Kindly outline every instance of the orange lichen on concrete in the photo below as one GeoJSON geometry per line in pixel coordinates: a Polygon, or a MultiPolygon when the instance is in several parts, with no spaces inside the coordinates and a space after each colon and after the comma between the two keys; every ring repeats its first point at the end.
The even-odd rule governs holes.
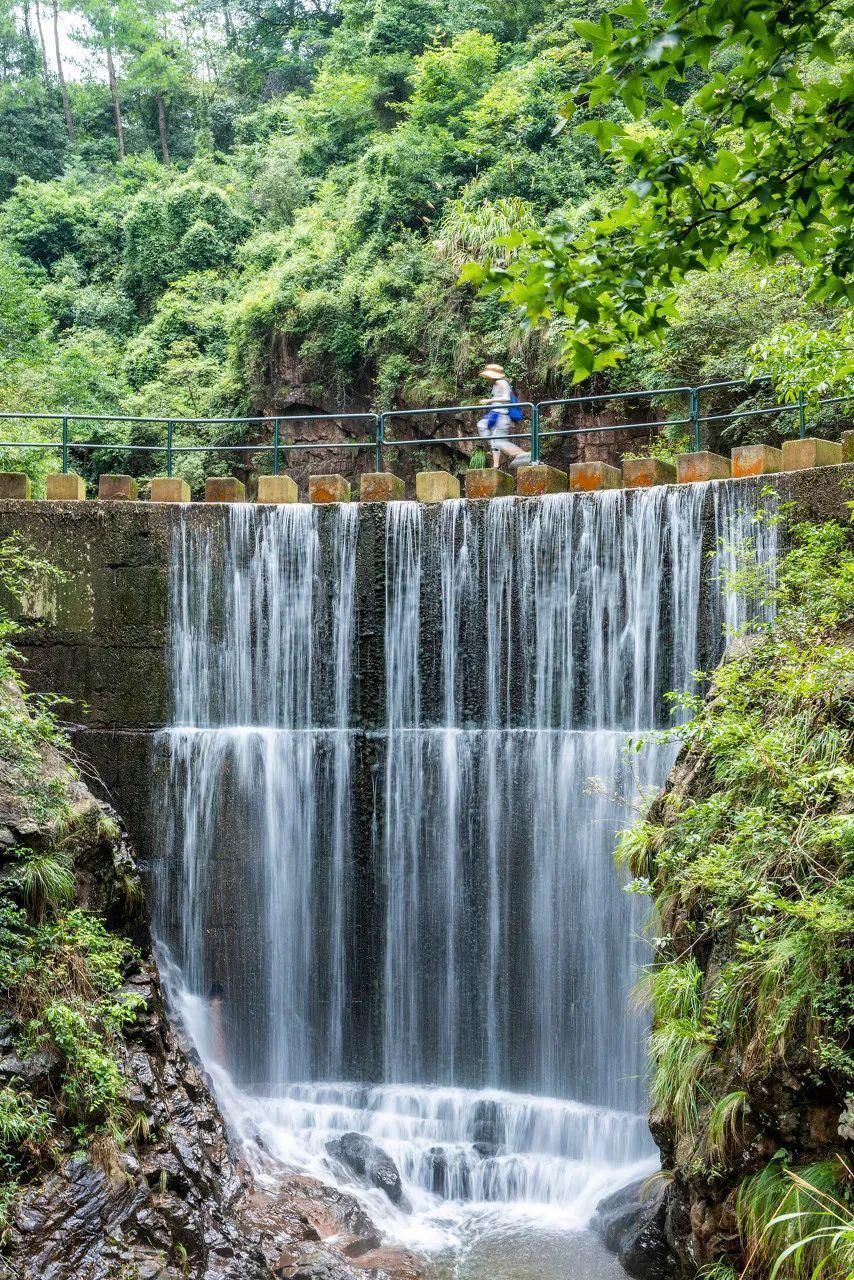
{"type": "Polygon", "coordinates": [[[677,472],[675,464],[656,458],[639,458],[637,459],[626,459],[623,463],[623,481],[626,488],[641,487],[651,487],[659,485],[676,483],[677,477],[677,472]]]}
{"type": "Polygon", "coordinates": [[[738,478],[777,473],[783,469],[783,455],[781,450],[762,444],[735,447],[732,451],[731,460],[731,473],[734,478],[738,478]]]}
{"type": "Polygon", "coordinates": [[[677,483],[693,483],[730,478],[731,472],[730,460],[716,453],[708,451],[702,451],[693,453],[680,455],[677,460],[677,483]]]}
{"type": "Polygon", "coordinates": [[[520,496],[531,497],[566,492],[568,485],[568,478],[565,472],[546,464],[539,463],[519,467],[516,474],[517,480],[517,492],[520,496]]]}
{"type": "Polygon", "coordinates": [[[316,475],[309,477],[309,502],[322,504],[337,502],[346,502],[350,500],[350,485],[344,477],[338,474],[316,475]]]}
{"type": "Polygon", "coordinates": [[[246,498],[245,487],[241,481],[234,477],[216,477],[206,479],[205,486],[205,502],[226,503],[244,502],[246,498]]]}
{"type": "Polygon", "coordinates": [[[514,491],[514,482],[511,476],[495,468],[467,470],[465,479],[466,497],[473,500],[489,499],[512,495],[514,491]]]}
{"type": "Polygon", "coordinates": [[[386,502],[403,500],[405,496],[405,489],[403,480],[392,473],[385,472],[363,473],[360,478],[360,501],[365,502],[386,502]]]}
{"type": "Polygon", "coordinates": [[[622,474],[620,469],[600,461],[571,464],[569,474],[569,490],[575,492],[590,492],[622,487],[622,474]]]}

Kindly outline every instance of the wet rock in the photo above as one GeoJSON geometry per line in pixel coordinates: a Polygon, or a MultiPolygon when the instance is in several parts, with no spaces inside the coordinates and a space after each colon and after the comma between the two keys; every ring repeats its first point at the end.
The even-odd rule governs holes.
{"type": "Polygon", "coordinates": [[[504,1117],[499,1103],[489,1099],[480,1099],[473,1110],[471,1136],[473,1143],[487,1143],[497,1147],[505,1142],[505,1128],[504,1117]]]}
{"type": "Polygon", "coordinates": [[[607,1248],[616,1254],[627,1273],[638,1280],[670,1280],[676,1273],[676,1260],[669,1246],[666,1230],[669,1190],[666,1185],[649,1194],[645,1194],[646,1179],[631,1184],[601,1201],[598,1206],[590,1227],[601,1236],[607,1248]]]}
{"type": "Polygon", "coordinates": [[[42,1050],[22,1058],[13,1050],[0,1058],[0,1084],[8,1084],[14,1079],[21,1081],[24,1088],[31,1092],[45,1091],[48,1087],[52,1074],[57,1068],[58,1058],[42,1050]]]}
{"type": "Polygon", "coordinates": [[[601,1237],[607,1248],[614,1252],[618,1251],[622,1237],[645,1207],[641,1193],[646,1179],[640,1179],[627,1185],[598,1203],[590,1225],[592,1230],[601,1237]]]}
{"type": "Polygon", "coordinates": [[[448,1165],[447,1156],[443,1148],[436,1146],[430,1148],[427,1153],[427,1158],[429,1174],[429,1185],[432,1193],[446,1199],[448,1195],[448,1165]]]}
{"type": "Polygon", "coordinates": [[[351,1257],[380,1245],[380,1236],[371,1220],[354,1197],[307,1176],[297,1175],[288,1179],[281,1189],[280,1196],[290,1209],[299,1215],[320,1241],[335,1237],[339,1248],[351,1257]],[[345,1238],[348,1245],[340,1243],[345,1238]]]}
{"type": "Polygon", "coordinates": [[[275,1273],[283,1280],[364,1280],[364,1270],[356,1270],[353,1264],[345,1259],[337,1252],[319,1245],[307,1245],[292,1261],[289,1253],[283,1254],[275,1273]]]}
{"type": "Polygon", "coordinates": [[[398,1205],[402,1202],[403,1194],[400,1176],[396,1166],[390,1156],[365,1135],[351,1132],[326,1144],[327,1153],[386,1194],[392,1203],[398,1205]]]}

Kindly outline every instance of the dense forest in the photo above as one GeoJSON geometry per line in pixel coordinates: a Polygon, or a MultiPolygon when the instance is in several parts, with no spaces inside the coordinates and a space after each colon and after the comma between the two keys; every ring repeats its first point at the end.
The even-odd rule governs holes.
{"type": "MultiPolygon", "coordinates": [[[[466,263],[493,255],[498,237],[557,224],[571,236],[616,204],[633,175],[624,151],[603,150],[585,123],[626,125],[640,139],[661,129],[648,112],[635,120],[621,101],[582,105],[568,124],[561,111],[595,66],[590,42],[574,25],[606,12],[597,0],[512,0],[487,6],[474,0],[239,1],[230,3],[106,0],[48,6],[4,4],[0,25],[0,410],[204,417],[280,413],[305,405],[321,411],[455,403],[480,393],[476,373],[485,359],[502,360],[525,398],[571,393],[572,374],[560,363],[568,321],[558,313],[532,329],[519,325],[519,309],[459,278],[466,263]]],[[[631,345],[620,362],[587,382],[597,392],[701,383],[771,372],[789,398],[802,383],[812,398],[852,390],[851,326],[839,299],[808,300],[807,268],[792,255],[766,264],[737,249],[706,274],[688,272],[678,286],[675,322],[654,346],[631,345]]],[[[774,403],[770,388],[725,390],[710,398],[708,412],[774,403]]],[[[743,419],[723,431],[722,445],[769,435],[768,419],[743,419]]],[[[835,23],[834,56],[840,73],[850,66],[851,22],[835,23]]],[[[11,420],[5,439],[44,438],[45,427],[11,420]]],[[[830,435],[840,428],[838,409],[812,409],[812,422],[830,435]]],[[[36,480],[57,461],[33,450],[23,461],[36,480]]],[[[104,449],[90,465],[108,470],[132,459],[104,449]]],[[[124,428],[127,441],[153,441],[155,427],[124,428]]],[[[3,466],[21,466],[21,454],[6,451],[3,466]]],[[[791,412],[777,426],[784,432],[796,430],[791,412]]],[[[685,411],[663,398],[659,412],[685,411]]]]}

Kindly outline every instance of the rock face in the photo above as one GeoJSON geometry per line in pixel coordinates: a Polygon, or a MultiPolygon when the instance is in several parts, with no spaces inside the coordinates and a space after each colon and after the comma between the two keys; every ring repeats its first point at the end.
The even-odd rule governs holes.
{"type": "MultiPolygon", "coordinates": [[[[383,1247],[376,1229],[354,1199],[311,1179],[280,1173],[258,1185],[245,1158],[231,1150],[225,1126],[200,1067],[181,1032],[169,1023],[154,960],[134,856],[115,813],[94,799],[53,746],[43,745],[40,773],[45,786],[64,787],[74,840],[74,905],[99,916],[109,929],[133,940],[138,952],[126,971],[126,990],[141,997],[141,1013],[123,1032],[119,1053],[129,1120],[125,1135],[97,1134],[82,1144],[57,1112],[56,1140],[48,1155],[24,1156],[0,1265],[1,1280],[277,1280],[353,1280],[366,1275],[418,1280],[421,1267],[407,1252],[383,1247]]],[[[55,1060],[47,1052],[19,1053],[14,1010],[0,1006],[0,1085],[26,1090],[55,1107],[55,1060]]],[[[56,828],[33,813],[10,787],[11,773],[0,758],[0,876],[8,873],[9,849],[25,840],[28,848],[49,851],[59,837],[56,828]]],[[[375,1158],[371,1166],[378,1184],[400,1197],[398,1171],[375,1158]]],[[[0,690],[0,712],[22,712],[21,695],[13,684],[0,690]]]]}
{"type": "Polygon", "coordinates": [[[403,1197],[402,1186],[398,1170],[391,1157],[369,1138],[359,1133],[350,1132],[326,1144],[327,1153],[386,1194],[393,1204],[400,1204],[403,1197]]]}

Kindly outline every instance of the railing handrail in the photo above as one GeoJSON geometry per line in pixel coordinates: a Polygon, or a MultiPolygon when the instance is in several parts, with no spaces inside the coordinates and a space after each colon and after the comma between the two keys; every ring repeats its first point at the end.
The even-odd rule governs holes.
{"type": "MultiPolygon", "coordinates": [[[[806,434],[808,402],[802,392],[796,401],[725,413],[700,413],[700,395],[710,391],[767,386],[772,380],[767,375],[752,379],[732,379],[696,385],[595,393],[537,401],[482,401],[476,404],[429,406],[373,411],[265,415],[241,417],[176,417],[68,412],[0,411],[0,421],[52,421],[61,424],[61,439],[53,441],[0,441],[0,449],[54,450],[61,453],[63,473],[68,472],[70,451],[113,449],[136,453],[165,453],[167,472],[171,477],[175,455],[216,452],[272,453],[273,474],[279,473],[282,456],[296,450],[374,449],[377,472],[382,470],[383,449],[467,443],[474,438],[470,435],[393,439],[386,434],[386,423],[393,419],[479,412],[512,405],[530,418],[528,430],[503,433],[504,438],[514,440],[530,439],[532,461],[539,462],[541,440],[618,431],[658,430],[669,427],[691,427],[695,450],[702,449],[702,427],[707,424],[797,411],[801,438],[806,434]],[[672,395],[688,396],[688,417],[590,426],[543,427],[541,417],[544,411],[574,405],[644,399],[672,395]],[[77,422],[165,425],[166,443],[132,444],[116,441],[74,441],[69,434],[70,425],[77,422]],[[245,441],[239,444],[175,444],[175,429],[204,425],[273,426],[273,443],[245,441]],[[283,423],[360,422],[372,426],[372,439],[355,440],[282,442],[281,429],[283,423]]],[[[854,393],[819,398],[813,405],[820,407],[854,401],[854,393]]]]}

